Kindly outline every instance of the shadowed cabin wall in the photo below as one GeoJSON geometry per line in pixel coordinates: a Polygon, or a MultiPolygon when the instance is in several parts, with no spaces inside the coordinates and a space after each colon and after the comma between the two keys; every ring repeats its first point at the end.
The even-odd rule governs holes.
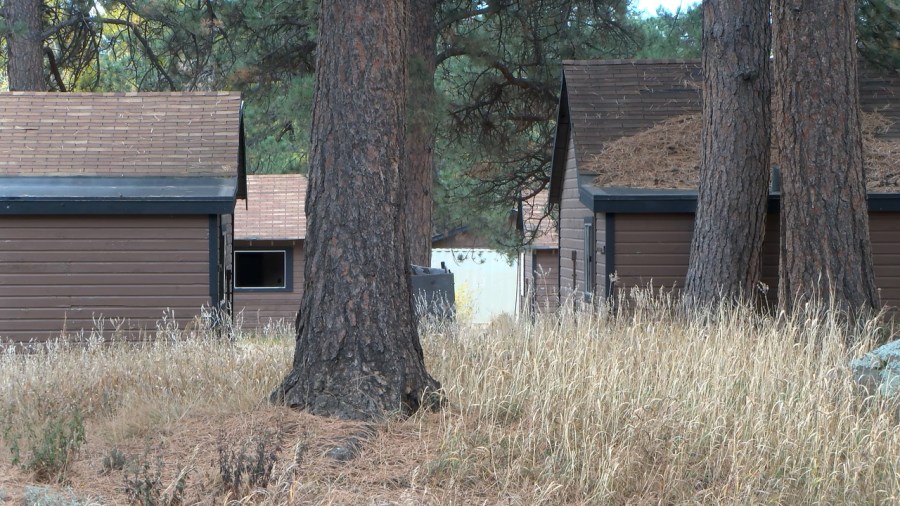
{"type": "Polygon", "coordinates": [[[561,193],[560,220],[559,289],[561,303],[583,293],[584,272],[583,271],[584,237],[583,233],[584,219],[591,216],[591,212],[580,202],[574,141],[574,137],[570,134],[568,141],[565,176],[561,193]],[[572,261],[574,251],[576,261],[572,261]]]}
{"type": "MultiPolygon", "coordinates": [[[[693,213],[676,213],[672,214],[615,214],[614,244],[614,269],[617,279],[614,290],[620,291],[638,286],[680,290],[683,286],[688,267],[694,219],[693,213]]],[[[769,214],[763,248],[762,282],[768,286],[767,297],[773,303],[777,292],[778,250],[778,219],[769,214]]]]}
{"type": "Polygon", "coordinates": [[[220,282],[223,289],[222,294],[224,299],[233,304],[233,277],[234,219],[234,214],[229,214],[221,216],[222,251],[221,257],[223,262],[223,266],[220,275],[221,277],[220,282]]]}
{"type": "Polygon", "coordinates": [[[522,270],[525,282],[520,295],[526,297],[531,297],[523,302],[530,304],[530,309],[538,313],[551,313],[557,310],[559,306],[558,271],[559,263],[558,248],[536,248],[524,250],[522,257],[522,270]]]}
{"type": "Polygon", "coordinates": [[[293,326],[301,301],[304,284],[304,256],[303,241],[248,241],[234,240],[234,250],[239,251],[243,249],[288,249],[292,251],[292,289],[288,291],[247,291],[235,290],[233,298],[235,314],[242,312],[244,329],[261,329],[270,324],[281,320],[293,326]]]}
{"type": "Polygon", "coordinates": [[[876,285],[882,304],[889,307],[896,308],[900,307],[900,213],[894,212],[869,213],[869,227],[876,285]]]}
{"type": "MultiPolygon", "coordinates": [[[[693,213],[675,214],[617,214],[615,218],[615,271],[618,278],[615,290],[621,290],[636,286],[649,286],[678,289],[682,287],[687,270],[693,226],[693,213]]],[[[900,307],[900,213],[890,212],[872,212],[870,216],[870,231],[877,288],[880,292],[882,303],[887,306],[900,307]]],[[[779,222],[777,214],[768,214],[763,250],[762,282],[767,288],[766,294],[769,304],[775,304],[777,295],[778,253],[779,222]]]]}
{"type": "Polygon", "coordinates": [[[693,227],[693,214],[615,214],[614,249],[614,272],[616,276],[615,290],[620,291],[636,286],[672,287],[681,288],[687,271],[693,227]]]}
{"type": "MultiPolygon", "coordinates": [[[[93,330],[95,318],[122,319],[121,329],[130,331],[127,337],[138,338],[137,328],[154,330],[168,307],[182,326],[199,314],[201,306],[209,303],[209,216],[8,216],[0,217],[0,338],[20,342],[59,337],[62,330],[70,334],[93,330]]],[[[110,331],[114,325],[108,321],[103,329],[110,331]]]]}
{"type": "Polygon", "coordinates": [[[535,311],[543,313],[555,312],[559,305],[558,275],[559,257],[557,249],[536,249],[531,252],[532,261],[528,271],[533,277],[534,305],[535,311]]]}

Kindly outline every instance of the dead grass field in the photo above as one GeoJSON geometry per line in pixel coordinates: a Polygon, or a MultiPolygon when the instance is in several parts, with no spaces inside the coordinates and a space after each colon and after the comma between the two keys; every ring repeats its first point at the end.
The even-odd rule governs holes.
{"type": "Polygon", "coordinates": [[[322,419],[261,402],[288,369],[294,344],[285,332],[262,336],[240,333],[232,340],[178,334],[138,348],[94,341],[74,347],[61,343],[38,355],[8,352],[0,357],[0,436],[0,504],[21,504],[40,485],[67,496],[61,504],[129,504],[126,479],[145,478],[160,505],[181,485],[180,504],[900,504],[900,433],[890,405],[861,399],[854,391],[845,362],[885,336],[874,322],[862,329],[860,349],[842,350],[846,329],[818,311],[795,319],[762,317],[740,309],[714,311],[705,316],[683,316],[665,299],[636,294],[629,313],[611,314],[605,309],[526,322],[498,321],[487,327],[462,325],[426,327],[422,338],[430,371],[443,383],[448,403],[445,411],[369,424],[322,419]],[[54,415],[77,412],[83,416],[86,440],[65,471],[61,482],[37,483],[35,472],[12,465],[9,442],[17,433],[21,448],[28,449],[30,431],[41,435],[54,415]],[[275,460],[266,487],[227,488],[220,465],[220,450],[256,456],[259,441],[275,460]],[[360,439],[358,457],[342,463],[327,454],[351,437],[360,439]],[[125,456],[122,469],[103,464],[115,447],[125,456]]]}

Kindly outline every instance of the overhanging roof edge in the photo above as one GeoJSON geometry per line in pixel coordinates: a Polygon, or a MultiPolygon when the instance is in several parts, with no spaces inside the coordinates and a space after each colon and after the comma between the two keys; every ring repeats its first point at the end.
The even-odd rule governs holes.
{"type": "MultiPolygon", "coordinates": [[[[607,188],[602,188],[587,184],[579,184],[580,201],[595,213],[601,212],[610,213],[692,213],[696,211],[697,199],[697,191],[690,189],[607,188]]],[[[900,193],[876,192],[868,192],[867,201],[870,212],[900,212],[900,193]]],[[[780,208],[780,193],[770,192],[768,196],[768,212],[778,212],[780,208]]]]}

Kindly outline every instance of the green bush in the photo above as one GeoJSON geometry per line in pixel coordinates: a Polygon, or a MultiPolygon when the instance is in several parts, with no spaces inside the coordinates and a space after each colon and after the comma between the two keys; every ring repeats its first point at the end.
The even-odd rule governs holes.
{"type": "Polygon", "coordinates": [[[163,504],[162,497],[162,482],[161,478],[162,468],[161,458],[157,460],[157,465],[155,471],[151,469],[151,464],[145,457],[142,462],[136,464],[130,469],[126,471],[124,480],[126,491],[132,504],[144,506],[155,506],[163,504]]]}
{"type": "Polygon", "coordinates": [[[107,455],[104,456],[102,461],[103,471],[103,475],[114,470],[123,470],[127,461],[125,454],[117,448],[111,448],[107,455]]]}
{"type": "Polygon", "coordinates": [[[27,424],[23,427],[5,426],[3,436],[12,455],[12,463],[25,470],[33,472],[36,480],[45,482],[50,481],[62,482],[71,463],[85,441],[84,419],[79,408],[75,408],[70,411],[48,417],[39,428],[27,424]]]}
{"type": "Polygon", "coordinates": [[[184,468],[179,472],[174,481],[168,488],[163,488],[162,473],[164,466],[162,456],[157,453],[155,469],[150,462],[150,450],[148,449],[139,461],[131,463],[125,470],[124,485],[131,504],[142,506],[179,506],[184,504],[184,496],[187,485],[189,468],[184,468]]]}

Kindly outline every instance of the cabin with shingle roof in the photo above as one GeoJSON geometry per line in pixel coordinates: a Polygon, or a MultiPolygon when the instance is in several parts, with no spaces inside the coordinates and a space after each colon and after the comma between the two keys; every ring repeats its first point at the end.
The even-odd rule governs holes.
{"type": "Polygon", "coordinates": [[[240,319],[245,327],[258,329],[280,322],[293,323],[300,306],[304,283],[304,242],[306,231],[305,203],[308,178],[299,174],[280,175],[250,175],[247,179],[247,200],[240,199],[235,207],[233,296],[235,317],[240,319]]]}
{"type": "MultiPolygon", "coordinates": [[[[686,277],[697,200],[696,181],[689,187],[668,187],[658,184],[665,167],[641,166],[632,182],[607,184],[601,154],[607,145],[645,131],[668,119],[701,112],[702,71],[699,61],[665,60],[618,60],[610,61],[563,61],[560,101],[548,200],[559,212],[559,262],[557,271],[560,300],[569,301],[614,297],[616,293],[633,287],[653,286],[678,289],[686,277]]],[[[900,192],[870,191],[868,196],[870,225],[876,281],[884,304],[900,307],[900,192]]],[[[859,77],[860,103],[862,111],[877,111],[895,125],[878,137],[900,141],[900,75],[862,71],[859,77]]],[[[769,196],[769,213],[763,249],[762,281],[767,287],[770,300],[776,295],[779,249],[779,191],[776,183],[769,196]]]]}
{"type": "Polygon", "coordinates": [[[108,94],[11,92],[0,94],[0,340],[13,342],[40,341],[65,335],[89,334],[104,319],[103,330],[131,338],[152,338],[162,317],[183,327],[200,315],[202,308],[229,303],[226,280],[231,270],[231,257],[224,253],[236,197],[246,195],[241,96],[237,93],[122,93],[108,94]]]}

